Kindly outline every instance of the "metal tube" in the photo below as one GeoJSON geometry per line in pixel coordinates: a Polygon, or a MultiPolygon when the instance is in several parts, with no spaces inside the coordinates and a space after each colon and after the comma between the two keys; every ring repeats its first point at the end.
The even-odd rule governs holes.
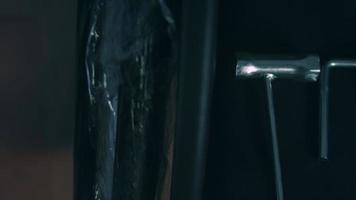
{"type": "Polygon", "coordinates": [[[271,137],[273,153],[274,166],[275,180],[276,194],[277,200],[283,200],[284,198],[283,185],[282,174],[280,158],[277,132],[276,125],[276,119],[274,107],[273,94],[272,82],[275,77],[274,75],[270,74],[268,74],[265,79],[267,96],[268,100],[268,107],[270,122],[271,133],[271,137]]]}
{"type": "Polygon", "coordinates": [[[356,60],[332,60],[327,63],[321,75],[321,129],[321,134],[320,155],[321,159],[327,160],[329,158],[328,125],[329,114],[328,110],[329,100],[329,78],[330,70],[334,68],[349,68],[356,67],[356,60]]]}
{"type": "Polygon", "coordinates": [[[273,74],[277,78],[285,78],[297,80],[306,81],[316,82],[320,72],[319,56],[311,55],[311,56],[307,56],[300,59],[256,59],[255,57],[251,59],[239,59],[237,63],[236,70],[236,76],[246,78],[262,78],[269,74],[273,74]]]}

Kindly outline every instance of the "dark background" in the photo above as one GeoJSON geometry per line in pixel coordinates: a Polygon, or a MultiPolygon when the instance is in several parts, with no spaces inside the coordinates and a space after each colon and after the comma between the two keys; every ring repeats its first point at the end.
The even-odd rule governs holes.
{"type": "MultiPolygon", "coordinates": [[[[218,40],[218,54],[213,102],[212,125],[209,141],[208,162],[206,173],[205,199],[275,199],[275,192],[270,139],[264,86],[262,81],[238,81],[234,79],[235,52],[243,52],[269,54],[273,53],[294,54],[319,53],[323,63],[332,58],[356,58],[356,16],[355,11],[356,1],[288,0],[259,1],[255,0],[219,1],[218,40]]],[[[75,104],[75,53],[76,1],[68,0],[1,0],[0,12],[0,182],[0,199],[48,199],[52,200],[72,199],[73,181],[73,171],[72,140],[74,132],[75,104]]],[[[319,139],[319,83],[305,83],[283,80],[277,80],[274,85],[275,103],[286,199],[352,199],[356,197],[356,151],[354,147],[356,136],[353,123],[356,110],[354,88],[356,74],[355,70],[339,70],[332,73],[330,125],[330,162],[322,162],[318,159],[319,139]]]]}
{"type": "Polygon", "coordinates": [[[72,199],[73,187],[73,171],[72,140],[74,132],[75,106],[75,68],[76,1],[70,0],[2,0],[0,6],[0,199],[56,200],[72,199]]]}
{"type": "MultiPolygon", "coordinates": [[[[251,0],[241,0],[239,1],[219,1],[219,21],[216,78],[213,101],[212,126],[209,139],[208,164],[206,172],[205,199],[224,199],[263,200],[276,199],[275,192],[271,143],[264,82],[256,80],[235,80],[234,73],[235,62],[234,53],[239,52],[261,54],[303,54],[316,53],[320,55],[322,63],[334,58],[356,58],[356,16],[355,11],[356,1],[282,0],[265,1],[251,0]]],[[[356,83],[356,70],[350,70],[336,70],[331,73],[330,140],[330,162],[321,162],[318,157],[319,145],[319,83],[304,83],[286,80],[278,80],[274,82],[275,105],[285,193],[285,199],[356,199],[356,158],[355,154],[356,134],[354,122],[356,109],[356,98],[354,87],[356,83]]]]}

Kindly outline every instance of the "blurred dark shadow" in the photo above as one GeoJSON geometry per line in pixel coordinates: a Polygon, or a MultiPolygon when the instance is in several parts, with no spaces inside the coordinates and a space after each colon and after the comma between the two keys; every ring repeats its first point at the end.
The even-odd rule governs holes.
{"type": "Polygon", "coordinates": [[[73,144],[75,109],[75,53],[76,1],[68,0],[3,0],[0,7],[0,164],[0,199],[57,200],[73,199],[73,144]]]}

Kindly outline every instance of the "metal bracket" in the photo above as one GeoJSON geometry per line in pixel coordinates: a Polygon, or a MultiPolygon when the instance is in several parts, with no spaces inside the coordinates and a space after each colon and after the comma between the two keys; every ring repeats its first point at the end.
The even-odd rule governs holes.
{"type": "Polygon", "coordinates": [[[311,81],[316,82],[318,78],[320,71],[320,64],[319,57],[314,55],[299,59],[286,59],[282,60],[266,59],[238,59],[236,67],[236,78],[265,78],[268,103],[268,107],[270,120],[271,136],[274,165],[275,180],[276,188],[276,196],[278,200],[284,200],[283,182],[281,166],[279,152],[275,112],[274,107],[272,83],[275,78],[283,78],[299,80],[304,81],[311,81]]]}
{"type": "Polygon", "coordinates": [[[330,70],[336,68],[351,68],[356,67],[356,60],[332,60],[327,63],[322,71],[321,78],[321,132],[320,154],[321,159],[327,160],[329,158],[328,151],[329,153],[328,138],[328,124],[329,114],[328,110],[329,102],[329,78],[330,70]]]}

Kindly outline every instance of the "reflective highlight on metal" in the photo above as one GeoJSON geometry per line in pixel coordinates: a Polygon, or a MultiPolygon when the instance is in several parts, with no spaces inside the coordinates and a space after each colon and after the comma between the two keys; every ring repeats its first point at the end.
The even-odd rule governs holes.
{"type": "Polygon", "coordinates": [[[356,60],[332,60],[327,63],[324,68],[321,75],[321,138],[320,155],[321,159],[327,160],[329,158],[328,135],[328,121],[329,115],[328,111],[329,99],[329,78],[330,70],[334,68],[351,68],[356,67],[356,60]]]}
{"type": "Polygon", "coordinates": [[[273,93],[272,86],[272,81],[276,78],[284,78],[305,81],[317,81],[320,71],[320,60],[318,56],[310,55],[312,56],[307,56],[301,59],[285,59],[281,60],[267,59],[238,59],[236,67],[236,78],[263,78],[265,79],[268,104],[268,108],[270,121],[271,135],[272,147],[274,164],[275,182],[277,200],[284,200],[283,181],[280,158],[276,124],[276,117],[274,107],[273,93]]]}
{"type": "Polygon", "coordinates": [[[320,71],[320,64],[319,57],[314,55],[310,55],[301,59],[287,59],[281,60],[259,59],[238,59],[236,67],[236,77],[257,78],[265,77],[267,73],[268,74],[272,74],[278,78],[287,78],[306,81],[317,81],[320,71]]]}

